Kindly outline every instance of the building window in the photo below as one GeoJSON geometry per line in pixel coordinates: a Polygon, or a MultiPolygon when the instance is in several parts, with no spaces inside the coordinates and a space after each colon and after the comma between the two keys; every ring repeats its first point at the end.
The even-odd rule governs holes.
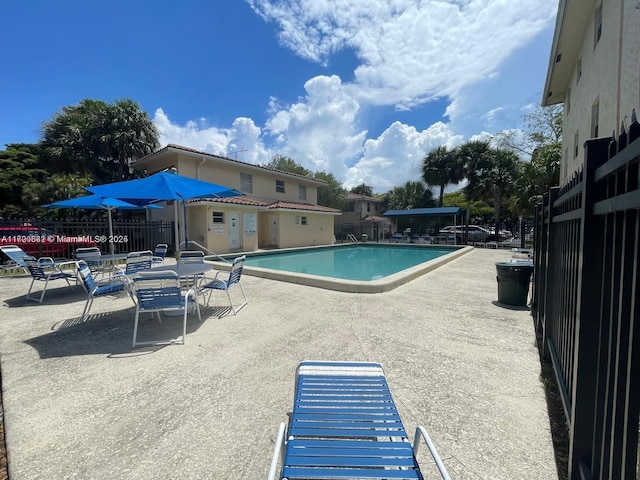
{"type": "Polygon", "coordinates": [[[276,180],[276,192],[279,193],[285,193],[285,182],[282,180],[276,180]]]}
{"type": "Polygon", "coordinates": [[[346,212],[354,212],[355,210],[355,202],[348,202],[346,206],[346,212]]]}
{"type": "Polygon", "coordinates": [[[307,193],[306,186],[304,185],[299,185],[299,200],[303,200],[306,201],[307,199],[307,193]]]}
{"type": "Polygon", "coordinates": [[[599,135],[599,100],[595,100],[597,101],[592,105],[591,114],[591,138],[597,138],[599,135]]]}
{"type": "Polygon", "coordinates": [[[252,175],[244,173],[240,173],[240,188],[241,192],[246,193],[253,193],[252,186],[252,175]]]}
{"type": "Polygon", "coordinates": [[[574,157],[575,159],[578,155],[579,151],[579,134],[577,130],[574,136],[574,157]]]}
{"type": "Polygon", "coordinates": [[[577,62],[576,73],[576,84],[579,82],[582,75],[582,60],[580,57],[577,62]]]}
{"type": "Polygon", "coordinates": [[[367,203],[367,211],[369,214],[370,210],[370,203],[367,203]]]}
{"type": "Polygon", "coordinates": [[[594,50],[597,45],[601,37],[602,32],[603,10],[602,2],[596,9],[595,13],[594,36],[594,50]]]}
{"type": "Polygon", "coordinates": [[[222,223],[224,223],[224,213],[222,212],[212,212],[212,220],[213,224],[222,223]]]}
{"type": "Polygon", "coordinates": [[[303,225],[307,225],[307,218],[306,216],[302,216],[301,219],[301,224],[303,225]]]}

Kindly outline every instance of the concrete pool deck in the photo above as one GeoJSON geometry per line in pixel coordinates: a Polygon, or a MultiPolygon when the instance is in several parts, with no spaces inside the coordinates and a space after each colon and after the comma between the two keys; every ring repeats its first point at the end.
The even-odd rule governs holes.
{"type": "MultiPolygon", "coordinates": [[[[391,291],[373,295],[338,292],[243,275],[249,304],[235,316],[219,316],[227,302],[224,293],[214,297],[211,307],[202,308],[202,324],[190,317],[186,345],[130,349],[134,312],[130,299],[97,298],[88,322],[77,324],[86,296],[81,288],[51,286],[42,305],[24,300],[31,278],[0,278],[0,297],[4,302],[0,325],[0,355],[10,480],[53,479],[255,479],[266,478],[278,425],[292,408],[295,368],[302,359],[377,361],[382,364],[407,431],[412,433],[419,423],[427,428],[453,479],[557,479],[550,426],[530,310],[498,305],[495,262],[509,259],[508,251],[477,249],[391,291]]],[[[142,326],[147,331],[180,328],[169,318],[161,326],[150,320],[142,326]]],[[[431,473],[427,450],[423,448],[418,456],[428,479],[431,473]]]]}

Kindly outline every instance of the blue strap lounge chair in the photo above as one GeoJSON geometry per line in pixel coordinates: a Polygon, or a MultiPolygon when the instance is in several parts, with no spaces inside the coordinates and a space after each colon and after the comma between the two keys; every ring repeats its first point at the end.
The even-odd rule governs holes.
{"type": "Polygon", "coordinates": [[[199,289],[200,294],[205,295],[208,290],[209,295],[207,299],[207,304],[208,306],[213,290],[225,291],[234,315],[244,307],[247,303],[247,298],[241,282],[241,278],[244,262],[246,259],[246,255],[234,259],[227,279],[219,278],[217,277],[224,271],[218,271],[213,279],[204,278],[199,289]],[[229,291],[234,285],[238,285],[242,294],[243,302],[237,306],[232,301],[229,291]]]}
{"type": "Polygon", "coordinates": [[[195,250],[194,251],[190,250],[187,250],[180,252],[178,263],[184,264],[187,263],[204,263],[204,252],[195,250]]]}
{"type": "Polygon", "coordinates": [[[112,295],[124,292],[133,300],[133,298],[128,277],[121,275],[104,279],[98,281],[94,278],[88,264],[83,260],[76,262],[78,275],[82,281],[82,285],[88,293],[87,300],[82,314],[81,321],[84,322],[91,308],[94,299],[101,296],[112,295]]]}
{"type": "MultiPolygon", "coordinates": [[[[7,272],[15,272],[22,269],[22,270],[27,271],[26,260],[34,258],[25,252],[23,249],[16,245],[5,245],[0,247],[0,251],[6,255],[8,262],[2,266],[3,270],[7,272]]],[[[41,264],[48,263],[53,265],[54,261],[52,257],[41,257],[39,260],[41,264]]]]}
{"type": "Polygon", "coordinates": [[[133,283],[136,300],[136,307],[132,346],[143,345],[157,345],[171,343],[185,343],[186,334],[187,316],[190,304],[195,304],[199,322],[202,320],[195,290],[191,289],[182,293],[179,276],[176,272],[168,270],[159,270],[157,271],[140,271],[133,276],[133,283]],[[144,312],[156,313],[160,319],[160,312],[183,312],[183,327],[181,337],[164,341],[147,341],[141,342],[137,341],[139,315],[144,312]]]}
{"type": "Polygon", "coordinates": [[[160,243],[162,244],[157,244],[153,253],[153,255],[152,259],[153,263],[160,263],[164,264],[164,260],[168,251],[168,245],[165,243],[160,243]]]}
{"type": "Polygon", "coordinates": [[[268,480],[283,479],[291,480],[302,479],[424,479],[416,458],[420,437],[426,442],[442,479],[449,480],[449,475],[424,427],[417,427],[413,447],[408,438],[392,397],[380,364],[367,362],[330,362],[304,361],[298,366],[293,411],[288,424],[282,423],[279,430],[268,480]],[[278,462],[281,466],[278,477],[278,462]]]}
{"type": "Polygon", "coordinates": [[[71,286],[69,279],[71,278],[76,279],[75,274],[68,273],[63,271],[58,268],[57,264],[53,263],[52,259],[44,257],[38,260],[33,257],[27,257],[25,260],[26,268],[32,277],[32,281],[28,292],[26,296],[27,299],[36,301],[41,304],[50,281],[61,280],[65,280],[68,285],[71,286]],[[36,281],[45,281],[44,287],[39,298],[31,297],[31,291],[36,281]]]}
{"type": "Polygon", "coordinates": [[[129,253],[126,260],[125,270],[125,274],[129,276],[133,275],[138,272],[150,269],[152,267],[152,263],[153,253],[149,250],[144,251],[133,252],[129,253]]]}

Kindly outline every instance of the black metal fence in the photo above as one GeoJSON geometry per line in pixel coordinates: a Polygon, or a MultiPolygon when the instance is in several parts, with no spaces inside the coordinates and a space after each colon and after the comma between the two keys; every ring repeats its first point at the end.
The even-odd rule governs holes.
{"type": "Polygon", "coordinates": [[[78,220],[48,221],[40,219],[26,219],[24,220],[0,220],[0,238],[2,244],[16,244],[22,247],[28,253],[39,256],[47,256],[72,258],[76,247],[94,245],[99,247],[104,252],[109,252],[111,240],[116,253],[145,250],[153,250],[158,243],[166,243],[169,247],[169,255],[175,251],[174,230],[174,222],[134,220],[113,220],[113,234],[110,233],[107,220],[94,219],[78,220]]]}
{"type": "Polygon", "coordinates": [[[640,280],[638,276],[640,235],[640,139],[632,139],[628,146],[625,134],[616,139],[597,139],[586,142],[584,169],[563,186],[554,188],[536,208],[534,240],[535,275],[532,311],[542,354],[551,360],[561,395],[569,428],[569,471],[571,479],[635,479],[638,459],[638,423],[640,412],[640,280]]]}

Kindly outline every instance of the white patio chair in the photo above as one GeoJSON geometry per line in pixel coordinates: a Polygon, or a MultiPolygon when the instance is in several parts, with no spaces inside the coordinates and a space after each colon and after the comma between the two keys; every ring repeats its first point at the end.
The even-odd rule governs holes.
{"type": "Polygon", "coordinates": [[[190,302],[195,304],[198,317],[198,321],[202,321],[195,289],[190,289],[183,293],[180,284],[179,276],[176,272],[168,270],[153,271],[140,271],[133,276],[133,289],[137,304],[136,305],[132,346],[143,345],[157,345],[175,343],[185,344],[186,334],[187,318],[190,302]],[[159,321],[161,312],[172,312],[178,311],[183,312],[183,327],[181,336],[170,340],[150,341],[138,342],[137,337],[140,313],[147,312],[157,314],[159,321]]]}
{"type": "Polygon", "coordinates": [[[104,263],[101,258],[102,254],[100,249],[97,247],[84,247],[76,249],[75,254],[76,260],[82,260],[86,263],[90,270],[94,274],[100,274],[104,275],[105,271],[104,263]]]}
{"type": "Polygon", "coordinates": [[[204,296],[208,292],[207,305],[209,305],[211,296],[214,290],[224,291],[228,298],[231,308],[236,315],[248,302],[246,295],[241,282],[241,278],[244,262],[246,259],[246,255],[234,259],[229,275],[227,279],[218,278],[219,275],[226,272],[218,271],[213,279],[208,279],[206,276],[201,283],[199,293],[204,296]],[[242,305],[235,306],[231,298],[229,291],[234,285],[239,285],[243,299],[242,305]]]}
{"type": "Polygon", "coordinates": [[[90,269],[84,259],[76,262],[78,274],[82,282],[83,287],[88,293],[87,300],[80,320],[84,322],[92,306],[94,299],[101,296],[111,295],[119,293],[126,293],[135,303],[128,278],[124,275],[119,275],[97,281],[93,276],[90,269]]]}
{"type": "Polygon", "coordinates": [[[74,274],[68,273],[58,269],[51,258],[45,257],[37,260],[33,257],[26,257],[25,262],[26,268],[32,277],[32,281],[28,292],[26,296],[27,299],[42,303],[45,294],[50,281],[61,280],[65,280],[68,286],[72,286],[68,279],[77,277],[74,274]],[[36,281],[45,281],[44,287],[39,298],[31,297],[31,291],[36,281]]]}
{"type": "Polygon", "coordinates": [[[164,260],[166,256],[168,249],[168,245],[164,243],[160,243],[162,244],[157,244],[153,253],[152,262],[155,263],[160,263],[164,264],[164,260]]]}
{"type": "Polygon", "coordinates": [[[153,260],[153,253],[149,250],[144,251],[130,252],[127,256],[124,270],[119,267],[119,273],[124,275],[131,276],[138,272],[150,269],[152,266],[153,260]]]}

